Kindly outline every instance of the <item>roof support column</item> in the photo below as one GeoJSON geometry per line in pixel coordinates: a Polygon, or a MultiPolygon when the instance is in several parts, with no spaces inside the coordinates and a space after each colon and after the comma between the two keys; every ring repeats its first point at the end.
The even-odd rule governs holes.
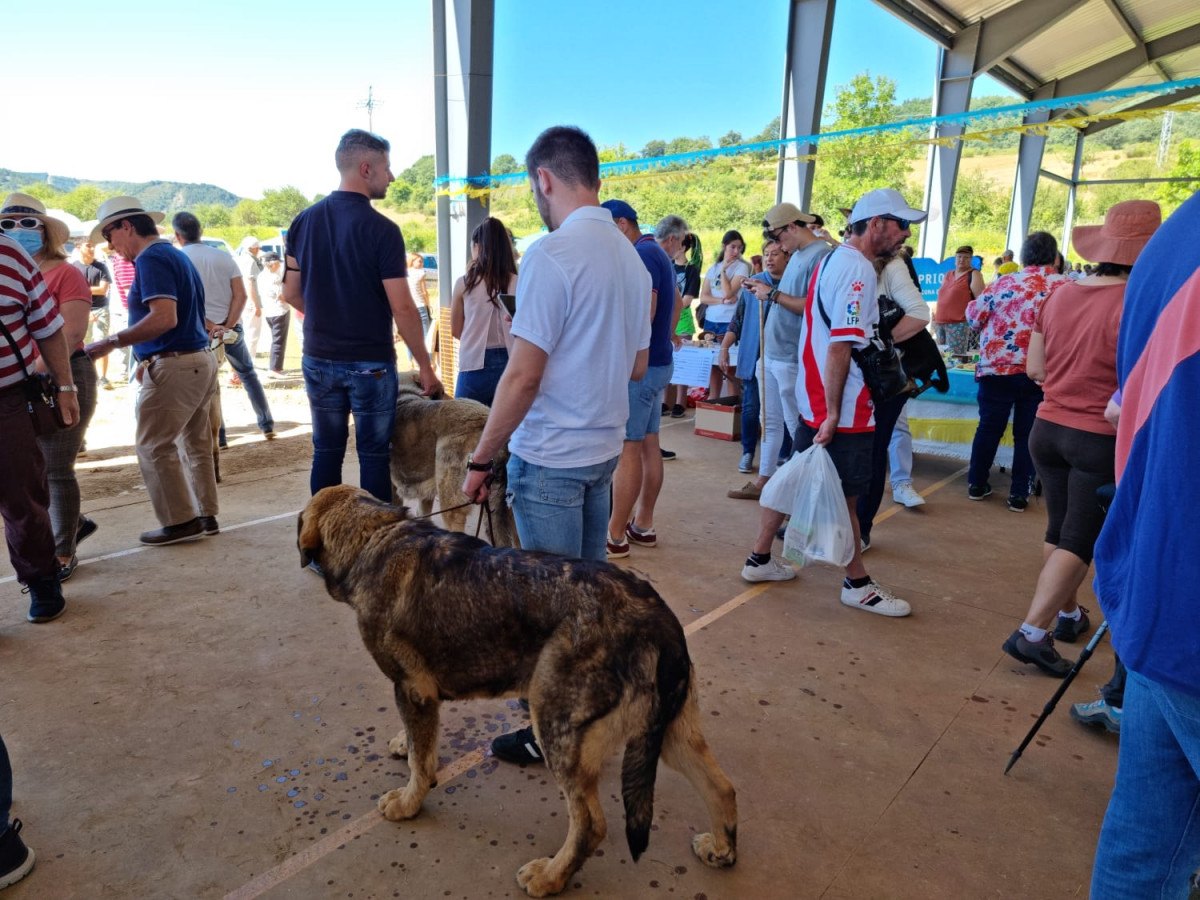
{"type": "MultiPolygon", "coordinates": [[[[925,205],[929,215],[921,229],[919,255],[940,260],[944,257],[955,185],[961,154],[961,143],[955,142],[948,146],[930,145],[925,205]]],[[[935,116],[957,115],[968,111],[976,66],[975,61],[980,42],[981,24],[977,23],[954,36],[953,47],[940,49],[938,71],[933,112],[935,116]]],[[[943,123],[930,130],[933,139],[953,138],[963,134],[964,125],[943,123]]]]}
{"type": "MultiPolygon", "coordinates": [[[[485,178],[490,172],[494,23],[494,0],[433,0],[436,135],[435,140],[435,173],[439,177],[485,178]]],[[[448,309],[455,278],[466,270],[469,234],[490,213],[487,193],[477,198],[436,196],[440,304],[448,309]]]]}
{"type": "MultiPolygon", "coordinates": [[[[1024,134],[1020,137],[1014,187],[1007,230],[1006,247],[1017,253],[1024,238],[1029,232],[1031,218],[1044,152],[1046,137],[1043,133],[1024,134]]],[[[1050,120],[1051,109],[1029,112],[1023,119],[1023,124],[1029,125],[1042,124],[1050,120]]],[[[1054,90],[1052,85],[1041,88],[1034,96],[1033,100],[1044,100],[1053,97],[1054,90]]]]}
{"type": "Polygon", "coordinates": [[[1077,187],[1080,180],[1085,136],[1081,131],[1077,135],[1071,181],[1068,191],[1068,198],[1060,247],[1065,262],[1070,243],[1075,213],[1077,187]]]}
{"type": "MultiPolygon", "coordinates": [[[[789,7],[788,40],[785,63],[780,139],[817,134],[820,129],[826,73],[836,0],[792,0],[789,7]]],[[[781,147],[777,172],[776,203],[788,199],[807,211],[811,198],[814,164],[806,161],[786,160],[787,156],[801,156],[815,153],[816,145],[810,142],[781,147]]]]}

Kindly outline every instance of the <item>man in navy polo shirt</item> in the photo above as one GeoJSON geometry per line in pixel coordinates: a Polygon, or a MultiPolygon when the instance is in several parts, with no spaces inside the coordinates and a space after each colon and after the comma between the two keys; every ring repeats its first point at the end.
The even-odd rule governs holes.
{"type": "Polygon", "coordinates": [[[314,453],[310,481],[311,493],[342,482],[341,471],[348,438],[350,415],[354,417],[361,487],[388,503],[391,499],[390,444],[394,423],[398,376],[393,338],[393,322],[419,369],[424,394],[432,394],[441,387],[424,344],[422,323],[407,282],[405,243],[397,225],[373,209],[371,199],[382,199],[394,178],[390,170],[389,142],[368,132],[354,128],[342,136],[334,158],[341,177],[339,189],[299,214],[288,230],[284,300],[305,315],[303,368],[312,416],[314,453]]]}
{"type": "Polygon", "coordinates": [[[141,384],[138,400],[136,449],[139,465],[155,514],[163,527],[141,534],[140,543],[157,547],[218,533],[216,476],[209,431],[209,408],[213,397],[217,365],[204,325],[205,311],[203,287],[198,272],[185,255],[161,238],[155,224],[165,218],[162,212],[147,212],[135,197],[123,196],[104,201],[98,212],[99,221],[90,236],[93,244],[102,240],[135,265],[135,277],[128,294],[129,327],[85,348],[91,358],[100,359],[116,348],[131,346],[140,365],[135,377],[141,384]]]}
{"type": "Polygon", "coordinates": [[[609,200],[601,205],[610,212],[617,227],[633,245],[652,280],[650,311],[651,329],[647,370],[641,379],[628,381],[629,410],[621,456],[613,480],[613,501],[607,536],[607,555],[610,559],[628,557],[630,542],[648,548],[656,547],[657,538],[653,525],[653,511],[663,483],[663,459],[660,451],[659,428],[664,391],[673,373],[672,337],[682,306],[670,254],[677,253],[688,230],[686,222],[678,216],[669,216],[660,221],[655,234],[641,234],[636,211],[623,200],[609,200]]]}

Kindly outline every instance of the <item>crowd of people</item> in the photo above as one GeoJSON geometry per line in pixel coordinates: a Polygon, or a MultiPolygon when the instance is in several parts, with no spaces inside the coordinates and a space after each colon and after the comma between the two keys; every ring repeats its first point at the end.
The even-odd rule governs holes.
{"type": "MultiPolygon", "coordinates": [[[[1097,859],[1093,897],[1148,896],[1146,885],[1178,885],[1200,858],[1200,830],[1187,808],[1200,794],[1200,644],[1195,627],[1159,627],[1189,622],[1185,584],[1195,565],[1186,540],[1135,515],[1141,502],[1176,523],[1175,508],[1198,490],[1168,465],[1200,440],[1192,426],[1200,329],[1199,260],[1188,239],[1200,215],[1196,196],[1162,229],[1158,205],[1142,200],[1115,205],[1101,226],[1075,228],[1074,249],[1095,268],[1068,274],[1053,236],[1035,231],[985,285],[970,246],[959,247],[931,314],[904,243],[926,215],[891,187],[867,191],[844,211],[845,228],[835,238],[821,217],[784,201],[763,212],[761,253],[749,256],[742,232],[728,229],[710,266],[686,220],[667,211],[648,230],[625,199],[600,200],[598,151],[581,129],[558,126],[541,133],[524,160],[538,211],[550,231],[517,261],[510,232],[492,217],[471,234],[471,260],[450,298],[450,329],[458,344],[456,393],[491,407],[486,426],[466,464],[463,492],[476,503],[486,500],[497,455],[506,447],[509,499],[523,548],[603,561],[657,544],[654,512],[664,475],[660,419],[685,416],[687,385],[673,383],[675,351],[692,335],[719,342],[705,392],[709,399],[735,395],[751,413],[737,470],[757,476],[730,498],[757,500],[783,460],[814,445],[829,451],[845,501],[855,549],[837,590],[847,607],[890,617],[909,616],[912,606],[870,577],[864,561],[889,475],[895,503],[911,508],[926,502],[914,488],[905,393],[875,403],[856,353],[885,332],[900,343],[930,328],[950,355],[976,354],[979,415],[967,481],[969,499],[987,499],[998,445],[1011,417],[1015,447],[1007,507],[1021,513],[1040,484],[1048,512],[1043,569],[1025,621],[1003,644],[1005,653],[1060,678],[1071,668],[1053,646],[1086,636],[1092,621],[1075,596],[1095,555],[1099,598],[1111,620],[1126,687],[1074,712],[1122,733],[1120,768],[1097,859]],[[1096,496],[1121,477],[1107,526],[1096,496]],[[1151,826],[1151,804],[1170,810],[1170,826],[1151,826]],[[1146,789],[1165,769],[1172,788],[1146,789]]],[[[426,339],[433,319],[419,254],[408,253],[399,227],[372,207],[393,180],[388,141],[357,128],[344,134],[334,154],[340,186],[292,221],[283,258],[248,237],[236,259],[202,244],[202,224],[186,211],[171,220],[176,246],[162,239],[163,216],[132,197],[108,198],[71,264],[66,230],[34,197],[12,194],[0,208],[0,309],[7,341],[0,349],[0,418],[6,431],[0,499],[13,567],[30,594],[30,622],[52,622],[66,610],[61,585],[77,566],[76,546],[97,528],[81,511],[74,466],[115,350],[132,351],[124,370],[139,384],[135,447],[158,527],[140,535],[142,545],[161,546],[218,534],[218,447],[223,443],[217,371],[221,352],[246,390],[265,439],[275,436],[271,411],[254,365],[254,334],[266,319],[272,342],[268,374],[279,375],[292,312],[302,326],[303,376],[312,416],[311,493],[339,482],[353,421],[361,485],[384,502],[393,499],[389,468],[402,341],[427,396],[442,388],[426,339]],[[50,378],[65,430],[35,434],[26,391],[38,372],[50,378]],[[128,311],[122,328],[104,310],[111,286],[128,311]]],[[[0,888],[25,875],[33,861],[11,808],[12,770],[0,740],[0,888]]],[[[741,577],[751,582],[792,580],[797,571],[771,552],[785,516],[764,506],[741,577]]],[[[533,727],[498,736],[492,753],[510,763],[543,761],[533,727]]]]}

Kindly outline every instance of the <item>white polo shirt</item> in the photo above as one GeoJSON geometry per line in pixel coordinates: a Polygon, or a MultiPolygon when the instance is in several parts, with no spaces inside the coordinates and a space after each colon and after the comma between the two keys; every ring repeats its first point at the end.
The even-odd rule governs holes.
{"type": "Polygon", "coordinates": [[[509,450],[530,463],[551,468],[573,468],[598,464],[620,455],[628,416],[628,383],[637,352],[649,346],[651,277],[630,241],[617,228],[609,212],[601,207],[583,207],[570,214],[559,228],[534,244],[522,258],[511,333],[549,354],[539,391],[527,415],[510,438],[509,450]]]}
{"type": "Polygon", "coordinates": [[[228,316],[232,301],[232,279],[242,279],[241,270],[231,254],[225,251],[200,243],[184,244],[181,249],[198,271],[204,290],[204,317],[218,325],[223,324],[228,316]]]}

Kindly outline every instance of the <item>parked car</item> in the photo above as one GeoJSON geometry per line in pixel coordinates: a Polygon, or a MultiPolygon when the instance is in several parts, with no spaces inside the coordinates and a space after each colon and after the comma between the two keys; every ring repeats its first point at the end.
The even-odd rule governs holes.
{"type": "Polygon", "coordinates": [[[208,246],[223,250],[233,255],[233,249],[224,239],[206,236],[201,236],[201,243],[208,246]]]}

